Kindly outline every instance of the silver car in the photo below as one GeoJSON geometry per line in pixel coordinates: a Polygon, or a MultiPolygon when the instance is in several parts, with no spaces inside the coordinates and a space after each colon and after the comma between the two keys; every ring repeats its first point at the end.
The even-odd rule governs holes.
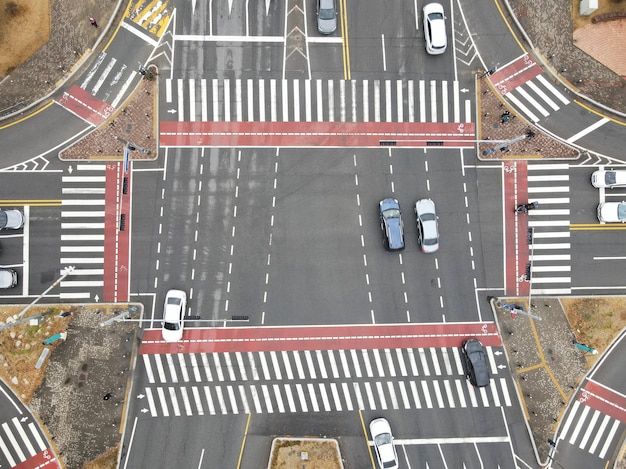
{"type": "Polygon", "coordinates": [[[337,25],[337,12],[335,0],[317,0],[317,23],[318,31],[323,34],[330,34],[336,31],[337,25]]]}
{"type": "Polygon", "coordinates": [[[421,199],[416,202],[414,210],[416,215],[417,228],[418,232],[418,242],[421,247],[423,253],[433,253],[439,250],[439,235],[436,211],[434,202],[430,199],[421,199]]]}
{"type": "Polygon", "coordinates": [[[11,209],[7,210],[0,209],[0,229],[21,229],[24,224],[24,217],[21,211],[15,209],[11,209]]]}
{"type": "Polygon", "coordinates": [[[626,170],[597,170],[592,174],[591,181],[592,185],[597,188],[607,188],[622,187],[626,186],[626,170]]]}

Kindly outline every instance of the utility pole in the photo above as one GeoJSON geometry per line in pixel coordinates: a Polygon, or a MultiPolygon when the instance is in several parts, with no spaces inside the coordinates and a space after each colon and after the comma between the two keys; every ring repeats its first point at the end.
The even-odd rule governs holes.
{"type": "Polygon", "coordinates": [[[52,285],[36,298],[19,314],[18,319],[21,319],[30,308],[42,298],[51,290],[55,287],[69,275],[74,271],[75,267],[73,266],[69,266],[64,268],[63,273],[52,285]]]}

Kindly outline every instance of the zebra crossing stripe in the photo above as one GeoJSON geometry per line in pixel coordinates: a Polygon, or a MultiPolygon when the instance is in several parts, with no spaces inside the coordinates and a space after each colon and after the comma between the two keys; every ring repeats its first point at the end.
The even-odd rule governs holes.
{"type": "MultiPolygon", "coordinates": [[[[242,376],[242,380],[246,381],[248,380],[246,370],[244,364],[243,357],[241,352],[235,352],[235,356],[238,366],[239,369],[242,376]]],[[[286,364],[289,365],[288,360],[287,360],[286,364]]]]}
{"type": "Polygon", "coordinates": [[[401,349],[397,348],[396,351],[396,356],[399,364],[400,370],[400,374],[405,377],[408,375],[405,363],[403,357],[401,349]]]}
{"type": "Polygon", "coordinates": [[[513,102],[517,108],[521,110],[524,114],[534,122],[538,122],[539,118],[526,107],[516,96],[511,93],[506,94],[506,96],[509,100],[513,102]]]}
{"type": "Polygon", "coordinates": [[[305,353],[305,357],[309,371],[309,376],[310,374],[311,379],[316,379],[316,374],[315,369],[310,351],[306,350],[308,351],[303,352],[305,353]]]}
{"type": "Polygon", "coordinates": [[[422,367],[424,371],[424,375],[426,376],[430,376],[430,370],[427,362],[424,348],[419,348],[418,351],[422,367]]]}
{"type": "Polygon", "coordinates": [[[11,467],[15,466],[17,464],[11,453],[5,443],[4,439],[0,437],[0,448],[5,457],[9,463],[11,467]]]}
{"type": "Polygon", "coordinates": [[[144,363],[144,368],[145,368],[149,383],[154,385],[154,374],[153,374],[151,362],[148,355],[144,355],[143,361],[144,363]]]}
{"type": "Polygon", "coordinates": [[[204,415],[204,412],[199,390],[197,386],[193,386],[192,388],[192,392],[196,406],[197,411],[200,416],[204,415]]]}
{"type": "Polygon", "coordinates": [[[389,374],[392,378],[396,376],[395,367],[392,357],[391,351],[390,349],[386,349],[384,350],[386,361],[387,359],[387,363],[389,370],[389,374]]]}
{"type": "Polygon", "coordinates": [[[218,404],[221,412],[224,415],[228,414],[227,413],[227,409],[225,399],[222,391],[222,387],[220,386],[216,386],[215,390],[218,404]]]}
{"type": "Polygon", "coordinates": [[[365,407],[363,399],[360,388],[359,383],[355,382],[354,381],[353,386],[353,387],[357,401],[358,409],[361,410],[365,410],[365,407]]]}
{"type": "Polygon", "coordinates": [[[490,370],[492,375],[494,375],[498,374],[498,369],[495,361],[495,357],[493,353],[492,347],[488,346],[486,347],[490,370]]]}
{"type": "Polygon", "coordinates": [[[500,378],[500,384],[505,402],[506,407],[507,406],[511,406],[512,404],[509,393],[507,384],[505,378],[500,378]]]}
{"type": "MultiPolygon", "coordinates": [[[[178,120],[183,122],[185,117],[184,112],[184,100],[179,99],[178,102],[178,120]]],[[[177,91],[179,96],[181,96],[183,92],[183,88],[184,82],[183,84],[182,80],[178,80],[177,83],[177,91]]]]}
{"type": "Polygon", "coordinates": [[[168,389],[170,400],[172,404],[172,408],[175,416],[179,417],[181,415],[178,401],[174,387],[168,387],[168,389]]]}
{"type": "Polygon", "coordinates": [[[367,395],[370,410],[377,410],[376,405],[371,387],[371,385],[368,381],[364,383],[366,393],[367,395]]]}
{"type": "Polygon", "coordinates": [[[351,349],[350,351],[353,365],[355,370],[355,374],[357,378],[361,378],[362,376],[361,368],[358,359],[357,351],[355,349],[351,349]]]}
{"type": "Polygon", "coordinates": [[[382,382],[379,381],[375,383],[376,387],[376,389],[381,405],[381,410],[387,410],[388,408],[386,398],[383,391],[383,387],[382,382]]]}
{"type": "Polygon", "coordinates": [[[232,411],[235,415],[239,413],[237,403],[234,392],[234,390],[233,386],[229,385],[227,387],[228,396],[231,404],[231,407],[232,411]]]}
{"type": "Polygon", "coordinates": [[[209,360],[207,354],[204,352],[202,352],[201,355],[202,362],[207,380],[212,381],[213,379],[212,374],[210,369],[209,360]]]}
{"type": "MultiPolygon", "coordinates": [[[[326,389],[324,383],[318,383],[318,388],[319,386],[320,393],[324,407],[324,410],[328,412],[329,411],[331,410],[330,403],[326,389]]],[[[311,396],[312,400],[315,396],[311,396]]]]}
{"type": "Polygon", "coordinates": [[[615,420],[611,429],[605,441],[605,443],[600,452],[598,456],[602,459],[604,459],[609,448],[611,444],[617,430],[620,424],[620,421],[616,420],[615,420]]]}
{"type": "Polygon", "coordinates": [[[383,377],[385,377],[385,373],[380,355],[380,351],[379,349],[375,349],[374,351],[373,349],[374,358],[376,365],[378,373],[378,376],[383,377]]]}
{"type": "Polygon", "coordinates": [[[421,403],[418,392],[416,382],[411,380],[410,385],[412,394],[416,409],[421,409],[421,403]]]}
{"type": "Polygon", "coordinates": [[[565,105],[569,104],[570,101],[561,93],[557,90],[551,82],[549,82],[542,74],[537,76],[537,80],[540,81],[543,86],[552,92],[553,95],[558,99],[565,105]]]}
{"type": "Polygon", "coordinates": [[[267,408],[267,412],[269,413],[273,413],[273,408],[271,400],[269,396],[269,392],[268,387],[267,385],[261,385],[261,388],[264,400],[266,402],[267,408]]]}
{"type": "Polygon", "coordinates": [[[157,389],[157,393],[159,400],[161,404],[161,410],[164,417],[168,417],[169,415],[169,411],[166,402],[165,395],[164,391],[162,387],[158,387],[157,389]]]}
{"type": "Polygon", "coordinates": [[[166,360],[171,378],[171,382],[176,383],[178,383],[178,378],[175,366],[174,365],[173,358],[172,354],[166,354],[166,360]]]}
{"type": "Polygon", "coordinates": [[[188,396],[187,389],[188,388],[182,387],[180,391],[181,391],[181,395],[186,414],[187,416],[191,416],[192,414],[191,404],[188,396]]]}
{"type": "Polygon", "coordinates": [[[40,451],[47,449],[47,445],[42,439],[40,433],[37,428],[34,422],[29,422],[28,427],[29,431],[30,429],[31,434],[35,440],[40,451]]]}
{"type": "Polygon", "coordinates": [[[490,386],[492,395],[494,402],[495,407],[500,407],[500,401],[496,386],[495,385],[495,380],[491,379],[491,384],[490,386]]]}
{"type": "Polygon", "coordinates": [[[197,361],[196,354],[192,354],[191,359],[191,366],[194,376],[194,378],[196,382],[200,382],[201,380],[201,376],[199,367],[197,361]]]}
{"type": "Polygon", "coordinates": [[[331,392],[332,394],[336,410],[338,411],[342,411],[342,405],[338,391],[337,385],[333,382],[334,383],[330,383],[331,392]]]}
{"type": "MultiPolygon", "coordinates": [[[[484,407],[490,407],[489,402],[487,394],[487,391],[485,387],[483,387],[478,389],[482,399],[482,403],[484,407]]],[[[493,386],[493,384],[490,385],[493,386]]]]}
{"type": "Polygon", "coordinates": [[[327,353],[328,355],[331,367],[332,374],[335,379],[339,378],[339,374],[337,365],[334,354],[334,351],[330,350],[327,353]]]}
{"type": "Polygon", "coordinates": [[[478,407],[478,404],[476,394],[473,387],[472,386],[469,382],[469,380],[466,380],[465,383],[467,391],[470,397],[470,400],[472,407],[478,407]]]}
{"type": "Polygon", "coordinates": [[[242,122],[243,120],[242,99],[241,86],[241,82],[240,80],[236,80],[235,85],[236,89],[236,93],[237,99],[235,103],[236,105],[236,121],[238,122],[242,122]]]}
{"type": "MultiPolygon", "coordinates": [[[[443,80],[445,81],[442,81],[442,101],[445,103],[449,102],[448,101],[448,94],[447,81],[443,80]]],[[[449,116],[448,107],[446,106],[442,106],[442,122],[449,122],[449,116]]]]}
{"type": "Polygon", "coordinates": [[[435,392],[435,396],[439,408],[444,408],[445,406],[443,399],[443,396],[440,388],[439,381],[433,381],[432,384],[435,392]]]}
{"type": "Polygon", "coordinates": [[[308,409],[306,400],[303,387],[302,384],[298,383],[297,385],[296,383],[296,389],[298,396],[300,404],[300,406],[303,412],[308,412],[308,409]]]}
{"type": "Polygon", "coordinates": [[[579,447],[584,450],[591,436],[594,432],[594,428],[598,419],[602,413],[597,410],[593,409],[593,414],[591,420],[587,426],[586,425],[586,430],[580,443],[579,447]]]}
{"type": "Polygon", "coordinates": [[[12,421],[24,444],[26,445],[26,448],[30,456],[28,457],[33,457],[37,453],[32,444],[27,436],[21,423],[16,416],[12,420],[12,421]]]}
{"type": "MultiPolygon", "coordinates": [[[[216,369],[218,379],[220,382],[224,381],[224,377],[221,364],[219,359],[219,355],[215,353],[213,353],[213,358],[216,369]]],[[[268,378],[266,377],[266,379],[270,379],[268,378]]]]}
{"type": "Polygon", "coordinates": [[[309,396],[311,396],[311,402],[313,409],[314,412],[319,412],[319,406],[317,400],[314,398],[315,394],[314,387],[312,383],[307,383],[307,388],[309,392],[309,396]]]}
{"type": "MultiPolygon", "coordinates": [[[[299,352],[298,351],[294,351],[294,360],[298,374],[298,378],[301,379],[305,379],[304,369],[302,363],[299,352]]],[[[253,352],[248,352],[251,353],[253,352]]]]}
{"type": "Polygon", "coordinates": [[[431,113],[431,122],[434,122],[433,123],[437,121],[437,104],[436,85],[436,81],[432,80],[430,82],[430,89],[431,107],[430,105],[431,113]]]}
{"type": "Polygon", "coordinates": [[[405,382],[403,381],[399,381],[398,383],[400,390],[400,394],[402,398],[404,409],[406,410],[410,409],[410,403],[407,391],[405,386],[405,382]]]}
{"type": "Polygon", "coordinates": [[[190,80],[189,78],[189,102],[190,120],[195,122],[196,118],[196,102],[195,91],[196,93],[195,86],[195,79],[191,78],[190,80]]]}
{"type": "Polygon", "coordinates": [[[432,362],[433,362],[435,374],[436,376],[440,376],[442,375],[441,368],[438,361],[435,348],[430,348],[431,358],[432,362]]]}
{"type": "Polygon", "coordinates": [[[361,350],[364,361],[366,372],[367,377],[373,377],[373,372],[369,358],[369,353],[368,355],[367,350],[363,349],[364,350],[361,350]]]}
{"type": "Polygon", "coordinates": [[[464,393],[463,394],[462,381],[460,380],[455,380],[455,384],[457,393],[457,396],[459,396],[459,403],[462,408],[466,408],[468,406],[467,405],[464,393]]]}
{"type": "Polygon", "coordinates": [[[345,382],[342,383],[342,388],[343,392],[346,402],[346,406],[348,411],[352,411],[354,410],[350,393],[349,392],[348,384],[345,382]]]}
{"type": "Polygon", "coordinates": [[[228,376],[229,374],[230,381],[235,381],[236,377],[234,373],[234,368],[231,361],[230,355],[227,351],[224,355],[225,360],[226,364],[226,369],[228,372],[228,376]]]}
{"type": "Polygon", "coordinates": [[[346,355],[345,350],[339,350],[339,353],[344,375],[347,378],[351,378],[351,375],[346,355]]]}
{"type": "Polygon", "coordinates": [[[424,396],[426,406],[428,409],[432,409],[433,405],[429,390],[426,381],[421,381],[422,389],[424,396]]]}
{"type": "Polygon", "coordinates": [[[555,111],[561,108],[545,93],[532,81],[528,81],[526,84],[539,96],[555,111]]]}
{"type": "Polygon", "coordinates": [[[521,86],[516,89],[516,91],[529,103],[541,114],[546,117],[550,114],[544,107],[521,86]]]}
{"type": "Polygon", "coordinates": [[[449,357],[447,348],[442,348],[442,353],[443,361],[446,372],[447,375],[451,375],[452,373],[451,363],[449,357]]]}
{"type": "MultiPolygon", "coordinates": [[[[205,396],[209,409],[210,416],[211,415],[215,415],[216,413],[215,407],[211,395],[209,386],[204,386],[204,390],[205,396]]],[[[259,406],[258,412],[260,413],[260,408],[259,406]]]]}
{"type": "Polygon", "coordinates": [[[207,82],[204,78],[201,81],[201,89],[202,111],[202,120],[204,121],[208,121],[208,117],[207,86],[207,82]]]}
{"type": "Polygon", "coordinates": [[[444,388],[446,392],[446,396],[448,400],[449,407],[452,408],[456,408],[455,403],[452,391],[449,380],[445,380],[443,381],[444,385],[444,388]]]}
{"type": "Polygon", "coordinates": [[[287,401],[289,406],[290,412],[294,413],[294,412],[298,411],[296,409],[295,403],[291,389],[290,385],[286,383],[285,388],[285,392],[287,397],[287,401]]]}
{"type": "Polygon", "coordinates": [[[581,416],[578,418],[577,423],[571,435],[570,434],[569,444],[572,446],[582,428],[585,419],[587,414],[591,409],[591,408],[587,406],[583,406],[583,410],[581,416]]]}
{"type": "MultiPolygon", "coordinates": [[[[589,449],[589,453],[595,453],[596,448],[603,436],[606,427],[610,419],[610,415],[604,415],[602,422],[596,433],[596,435],[589,449]]],[[[572,409],[569,420],[573,419],[577,409],[579,405],[579,400],[575,401],[574,409],[572,409]]]]}
{"type": "Polygon", "coordinates": [[[413,349],[408,349],[409,362],[410,362],[411,369],[413,376],[419,376],[419,375],[415,358],[414,354],[413,349]]]}
{"type": "Polygon", "coordinates": [[[255,385],[250,385],[250,390],[255,408],[256,412],[256,413],[260,414],[262,411],[262,409],[258,393],[255,385]]]}
{"type": "Polygon", "coordinates": [[[189,382],[189,378],[188,369],[185,364],[184,358],[184,354],[177,354],[177,356],[181,370],[182,375],[184,383],[185,382],[189,382]]]}
{"type": "Polygon", "coordinates": [[[320,370],[320,374],[323,379],[327,379],[329,377],[328,376],[323,358],[322,351],[320,350],[316,350],[316,357],[318,365],[320,370]]]}

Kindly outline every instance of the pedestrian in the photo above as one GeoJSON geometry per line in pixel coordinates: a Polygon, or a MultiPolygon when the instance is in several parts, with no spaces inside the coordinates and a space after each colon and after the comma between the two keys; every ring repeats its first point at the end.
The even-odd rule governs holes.
{"type": "Polygon", "coordinates": [[[92,26],[95,26],[93,27],[98,28],[98,25],[96,21],[93,17],[90,17],[89,19],[92,26]]]}

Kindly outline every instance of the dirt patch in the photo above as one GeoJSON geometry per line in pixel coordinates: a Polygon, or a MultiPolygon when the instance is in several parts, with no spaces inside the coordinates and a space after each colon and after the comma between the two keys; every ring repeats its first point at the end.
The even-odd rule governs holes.
{"type": "Polygon", "coordinates": [[[592,365],[598,359],[618,333],[626,326],[626,298],[587,297],[583,298],[569,298],[560,300],[578,342],[589,346],[599,351],[598,355],[586,354],[588,366],[592,365]]]}
{"type": "Polygon", "coordinates": [[[300,467],[308,469],[343,469],[338,442],[333,439],[304,439],[278,438],[273,441],[269,469],[290,469],[300,467]]]}
{"type": "Polygon", "coordinates": [[[0,78],[4,78],[27,59],[48,41],[50,34],[50,6],[48,0],[0,0],[0,78]]]}
{"type": "Polygon", "coordinates": [[[571,0],[572,7],[571,8],[573,29],[576,30],[592,23],[592,19],[600,14],[618,12],[626,12],[626,4],[621,0],[600,0],[598,3],[598,9],[592,14],[588,16],[583,16],[579,15],[580,7],[580,0],[571,0]]]}

